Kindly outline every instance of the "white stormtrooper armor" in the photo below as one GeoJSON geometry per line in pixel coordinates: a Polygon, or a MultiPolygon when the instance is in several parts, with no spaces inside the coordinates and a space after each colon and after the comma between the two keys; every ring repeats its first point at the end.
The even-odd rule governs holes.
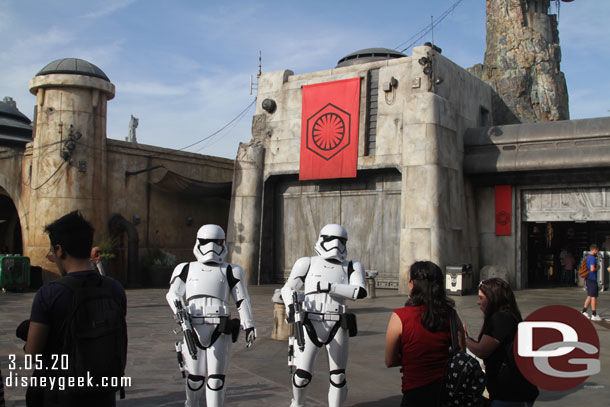
{"type": "Polygon", "coordinates": [[[186,339],[180,346],[185,368],[188,373],[186,384],[186,407],[223,407],[225,394],[224,383],[229,360],[232,338],[236,337],[239,327],[230,318],[229,297],[232,296],[236,304],[240,319],[239,325],[246,333],[247,346],[251,345],[256,337],[250,300],[248,295],[245,274],[240,266],[223,262],[227,252],[224,240],[225,236],[223,230],[218,225],[204,225],[199,229],[195,246],[193,251],[198,261],[180,264],[175,268],[170,281],[170,288],[166,298],[173,312],[177,312],[175,300],[179,301],[190,315],[192,327],[196,334],[197,346],[196,359],[192,358],[187,349],[186,339]]]}
{"type": "Polygon", "coordinates": [[[346,314],[345,299],[355,300],[366,297],[364,268],[360,262],[346,260],[347,231],[341,225],[331,224],[323,227],[314,248],[319,256],[301,258],[296,261],[289,277],[281,292],[289,314],[294,311],[293,297],[292,293],[304,287],[303,311],[305,312],[305,350],[294,349],[296,370],[293,376],[293,398],[291,407],[306,407],[306,389],[312,378],[313,366],[320,348],[326,345],[330,372],[330,381],[328,399],[329,407],[342,407],[347,394],[345,370],[347,364],[349,331],[355,333],[355,317],[351,314],[346,314]]]}

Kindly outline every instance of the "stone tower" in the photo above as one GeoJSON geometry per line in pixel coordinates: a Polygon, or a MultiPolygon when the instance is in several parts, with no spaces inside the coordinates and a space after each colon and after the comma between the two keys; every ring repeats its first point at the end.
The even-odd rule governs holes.
{"type": "Polygon", "coordinates": [[[104,192],[106,188],[106,131],[107,101],[114,97],[115,88],[103,71],[96,66],[81,59],[67,58],[52,62],[42,69],[30,82],[30,92],[37,96],[34,123],[34,136],[31,165],[28,174],[24,174],[24,183],[29,185],[29,222],[27,226],[31,239],[27,239],[32,264],[45,264],[44,256],[48,250],[48,237],[39,233],[49,222],[73,210],[80,210],[98,231],[103,227],[108,211],[104,192]]]}
{"type": "Polygon", "coordinates": [[[494,124],[504,124],[553,121],[569,119],[568,93],[565,78],[560,69],[561,54],[557,24],[557,15],[549,14],[550,0],[486,0],[486,50],[483,64],[477,64],[469,71],[491,85],[497,93],[494,98],[494,124]]]}

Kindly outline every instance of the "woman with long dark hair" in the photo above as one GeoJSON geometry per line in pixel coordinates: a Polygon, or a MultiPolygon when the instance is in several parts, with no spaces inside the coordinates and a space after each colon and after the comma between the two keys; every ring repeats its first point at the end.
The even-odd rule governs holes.
{"type": "MultiPolygon", "coordinates": [[[[387,367],[401,366],[403,397],[401,407],[410,406],[435,406],[439,401],[439,397],[442,393],[442,379],[446,363],[450,356],[451,335],[450,330],[450,318],[453,311],[454,301],[446,297],[442,270],[434,263],[429,261],[421,261],[413,264],[410,269],[411,278],[409,282],[410,295],[404,307],[394,310],[388,325],[386,336],[385,362],[387,367]]],[[[461,323],[456,313],[458,332],[458,342],[464,351],[464,334],[461,323]]]]}
{"type": "Polygon", "coordinates": [[[516,364],[513,352],[513,344],[518,325],[522,318],[513,292],[507,282],[499,278],[491,278],[480,282],[477,303],[484,315],[484,322],[477,340],[466,336],[466,347],[478,357],[483,359],[486,367],[487,385],[492,407],[519,407],[532,406],[538,394],[538,389],[523,377],[516,364]]]}

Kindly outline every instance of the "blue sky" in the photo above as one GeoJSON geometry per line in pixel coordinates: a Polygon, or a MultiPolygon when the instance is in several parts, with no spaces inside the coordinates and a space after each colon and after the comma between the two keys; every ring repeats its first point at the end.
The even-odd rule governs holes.
{"type": "MultiPolygon", "coordinates": [[[[116,97],[108,103],[108,138],[123,139],[127,136],[130,114],[140,118],[137,134],[139,143],[179,149],[206,138],[238,116],[254,99],[250,94],[250,75],[256,75],[260,49],[263,72],[285,69],[303,73],[332,68],[340,58],[358,49],[373,47],[396,48],[450,8],[458,0],[344,1],[310,1],[107,0],[103,1],[67,0],[42,1],[26,0],[0,0],[0,98],[11,95],[16,101],[20,110],[31,119],[35,100],[28,90],[29,80],[48,63],[59,58],[73,57],[85,59],[101,68],[116,86],[116,97]]],[[[559,26],[563,58],[561,67],[566,76],[570,98],[571,119],[610,116],[610,83],[608,79],[610,26],[610,0],[577,0],[561,4],[559,26]]],[[[434,42],[443,49],[443,54],[461,66],[468,67],[483,61],[485,46],[485,0],[463,0],[460,4],[434,31],[434,42]]],[[[239,142],[248,142],[254,107],[250,108],[243,116],[217,135],[186,150],[234,159],[239,142]]],[[[418,43],[432,40],[430,33],[418,43]]]]}

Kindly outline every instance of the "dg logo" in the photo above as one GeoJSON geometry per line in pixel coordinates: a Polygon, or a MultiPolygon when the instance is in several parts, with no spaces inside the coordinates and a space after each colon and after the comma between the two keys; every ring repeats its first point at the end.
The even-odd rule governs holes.
{"type": "Polygon", "coordinates": [[[581,384],[590,376],[600,372],[600,363],[599,359],[600,347],[599,337],[593,324],[575,309],[566,306],[554,305],[544,307],[535,311],[519,324],[518,331],[514,345],[515,360],[520,371],[530,382],[545,390],[558,391],[571,389],[581,384]]]}

